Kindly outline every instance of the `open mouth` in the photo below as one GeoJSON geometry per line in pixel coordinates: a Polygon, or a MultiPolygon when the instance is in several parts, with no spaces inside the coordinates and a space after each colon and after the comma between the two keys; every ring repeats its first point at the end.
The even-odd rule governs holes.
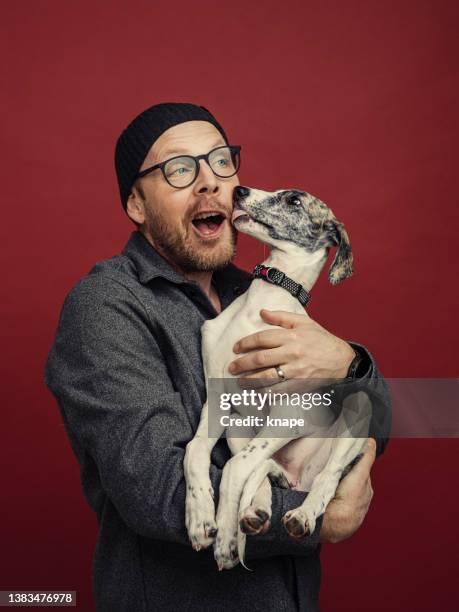
{"type": "Polygon", "coordinates": [[[192,224],[197,234],[204,239],[212,239],[218,237],[221,233],[223,229],[226,217],[222,214],[215,211],[205,211],[197,214],[192,220],[192,224]]]}
{"type": "Polygon", "coordinates": [[[249,220],[250,218],[249,214],[245,211],[241,209],[234,209],[232,215],[231,221],[233,225],[237,219],[244,218],[244,220],[249,220]]]}
{"type": "Polygon", "coordinates": [[[233,210],[231,221],[234,227],[238,227],[236,222],[240,220],[245,221],[251,221],[256,224],[264,226],[269,229],[272,229],[273,226],[263,221],[261,221],[257,218],[255,218],[245,211],[239,208],[233,210]]]}

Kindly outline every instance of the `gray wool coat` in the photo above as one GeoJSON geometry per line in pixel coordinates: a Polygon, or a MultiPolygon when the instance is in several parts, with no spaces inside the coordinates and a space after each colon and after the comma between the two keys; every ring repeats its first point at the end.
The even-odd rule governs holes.
{"type": "MultiPolygon", "coordinates": [[[[299,542],[290,538],[280,523],[284,513],[301,504],[307,493],[273,487],[273,515],[270,530],[264,535],[247,538],[246,559],[252,573],[240,566],[218,573],[212,550],[196,552],[190,546],[184,524],[185,484],[182,464],[186,445],[196,431],[206,393],[201,357],[200,325],[218,314],[198,285],[177,274],[139,232],[134,230],[122,253],[97,263],[69,292],[63,305],[55,337],[45,368],[45,382],[57,401],[69,439],[81,469],[81,484],[87,501],[98,517],[99,531],[92,569],[94,598],[98,612],[147,612],[189,610],[282,612],[296,610],[317,611],[320,576],[320,519],[313,534],[299,542]]],[[[352,343],[367,361],[365,377],[373,381],[379,402],[373,416],[372,433],[377,438],[379,455],[385,447],[390,427],[390,403],[385,384],[365,347],[352,343]]],[[[249,286],[251,276],[231,264],[212,276],[224,308],[249,286]]],[[[231,454],[223,437],[212,451],[210,473],[216,499],[223,466],[231,454]]]]}

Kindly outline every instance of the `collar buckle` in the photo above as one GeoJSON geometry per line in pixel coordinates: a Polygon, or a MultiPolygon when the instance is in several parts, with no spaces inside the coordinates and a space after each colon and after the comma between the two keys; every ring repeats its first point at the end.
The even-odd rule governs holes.
{"type": "Polygon", "coordinates": [[[274,267],[268,267],[267,269],[266,278],[271,284],[280,285],[281,285],[285,277],[285,273],[274,267]]]}
{"type": "Polygon", "coordinates": [[[257,264],[254,268],[252,274],[254,278],[260,278],[274,285],[280,286],[288,291],[292,295],[298,299],[304,307],[310,300],[310,293],[304,289],[301,284],[295,282],[279,269],[261,264],[257,264]]]}

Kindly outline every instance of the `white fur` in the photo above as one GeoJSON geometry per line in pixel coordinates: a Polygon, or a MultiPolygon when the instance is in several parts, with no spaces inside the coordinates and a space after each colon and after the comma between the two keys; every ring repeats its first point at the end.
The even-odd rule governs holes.
{"type": "MultiPolygon", "coordinates": [[[[294,488],[310,492],[302,506],[287,513],[283,524],[294,516],[312,533],[316,521],[334,495],[343,469],[360,453],[366,442],[366,437],[354,438],[342,433],[347,428],[342,424],[347,412],[356,410],[354,396],[352,405],[345,406],[339,420],[331,426],[329,437],[307,437],[307,432],[287,438],[270,437],[267,430],[253,431],[253,439],[226,436],[233,457],[225,465],[219,490],[220,498],[216,517],[209,474],[210,454],[223,429],[213,438],[208,437],[208,403],[204,405],[197,433],[187,446],[184,466],[187,485],[186,506],[186,524],[193,547],[198,550],[214,543],[214,555],[220,569],[228,569],[243,561],[245,537],[239,526],[239,521],[245,517],[253,517],[256,509],[262,509],[271,519],[271,486],[266,476],[275,459],[278,470],[283,472],[294,488]],[[248,445],[253,449],[245,460],[241,456],[248,445]],[[216,527],[218,531],[216,538],[208,533],[216,527]]],[[[261,279],[255,279],[248,290],[239,297],[216,318],[206,321],[202,329],[202,347],[206,385],[210,379],[232,379],[227,366],[237,357],[232,350],[233,345],[243,337],[273,327],[262,320],[259,313],[262,308],[287,311],[307,316],[299,301],[284,289],[270,284],[261,279]]],[[[309,291],[318,277],[327,257],[326,248],[310,253],[290,242],[274,240],[268,236],[266,228],[252,220],[242,220],[240,230],[270,244],[272,251],[263,264],[278,268],[309,291]]],[[[362,392],[357,399],[359,408],[355,413],[362,422],[362,436],[368,436],[369,400],[362,392]]],[[[259,197],[265,192],[250,190],[259,197]]]]}

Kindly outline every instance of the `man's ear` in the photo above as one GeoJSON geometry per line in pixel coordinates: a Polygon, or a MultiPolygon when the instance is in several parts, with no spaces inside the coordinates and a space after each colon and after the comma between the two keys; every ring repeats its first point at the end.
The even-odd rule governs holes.
{"type": "Polygon", "coordinates": [[[131,190],[127,203],[126,210],[129,217],[135,222],[141,225],[145,222],[144,205],[144,199],[142,190],[135,185],[134,185],[131,190]]]}
{"type": "Polygon", "coordinates": [[[330,283],[336,284],[344,280],[353,274],[353,258],[352,251],[348,235],[343,224],[336,220],[332,220],[327,222],[330,231],[329,235],[332,243],[338,247],[331,265],[329,269],[328,276],[330,283]]]}

